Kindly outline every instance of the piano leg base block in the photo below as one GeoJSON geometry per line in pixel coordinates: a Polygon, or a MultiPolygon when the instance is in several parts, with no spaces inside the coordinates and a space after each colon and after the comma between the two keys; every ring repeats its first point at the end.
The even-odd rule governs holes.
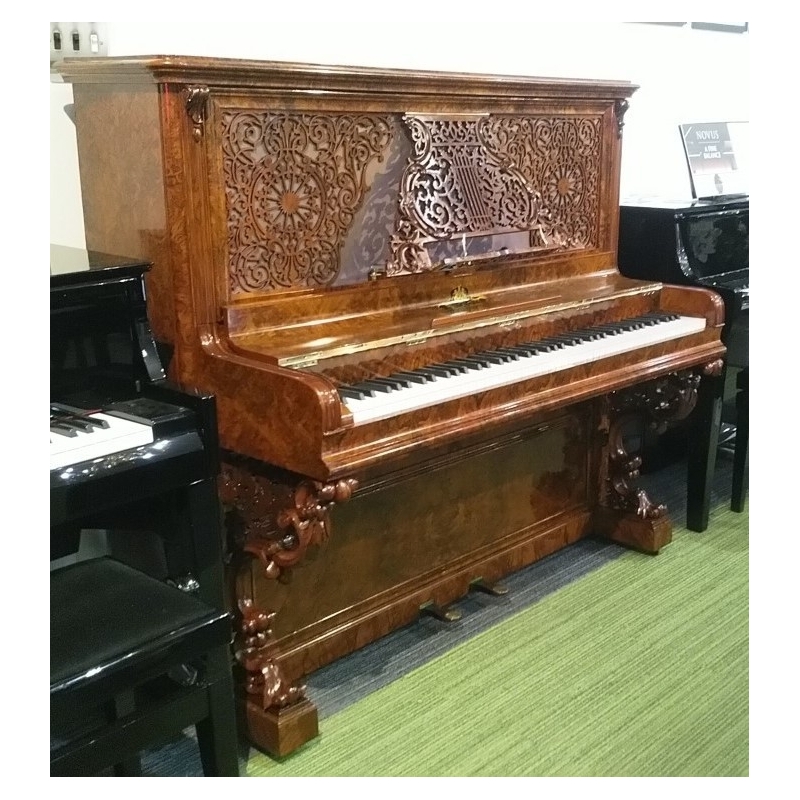
{"type": "Polygon", "coordinates": [[[664,516],[652,519],[644,519],[632,513],[621,513],[610,510],[602,509],[596,513],[594,529],[596,534],[624,546],[649,554],[657,554],[661,549],[672,541],[672,524],[668,517],[664,516]]]}
{"type": "Polygon", "coordinates": [[[304,744],[318,736],[319,732],[317,707],[306,699],[283,708],[266,710],[251,700],[240,701],[242,708],[247,738],[257,748],[274,757],[283,757],[296,750],[304,744]]]}

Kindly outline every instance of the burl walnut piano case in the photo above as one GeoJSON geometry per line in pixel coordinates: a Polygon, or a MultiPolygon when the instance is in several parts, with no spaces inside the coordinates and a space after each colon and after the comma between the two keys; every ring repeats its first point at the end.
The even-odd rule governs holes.
{"type": "Polygon", "coordinates": [[[234,647],[247,735],[271,754],[285,755],[318,733],[317,712],[301,681],[310,672],[431,611],[446,620],[458,615],[450,605],[472,590],[492,591],[501,577],[591,534],[654,554],[672,538],[667,510],[635,486],[640,459],[626,450],[625,426],[637,417],[657,426],[696,409],[689,474],[689,527],[705,528],[720,391],[722,303],[711,291],[622,277],[616,264],[620,154],[625,110],[636,87],[626,82],[544,79],[157,56],[65,60],[60,70],[73,85],[87,247],[151,260],[147,304],[154,334],[170,356],[169,377],[183,386],[216,394],[223,462],[220,484],[230,556],[230,604],[239,613],[240,629],[234,647]]]}

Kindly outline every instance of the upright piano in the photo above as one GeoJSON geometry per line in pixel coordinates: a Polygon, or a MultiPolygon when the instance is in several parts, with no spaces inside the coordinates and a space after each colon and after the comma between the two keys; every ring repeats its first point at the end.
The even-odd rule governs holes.
{"type": "Polygon", "coordinates": [[[721,396],[723,301],[709,289],[626,277],[618,269],[619,171],[624,115],[636,86],[622,82],[408,71],[174,56],[63,60],[60,73],[73,87],[86,236],[92,248],[136,253],[154,264],[147,276],[149,318],[174,382],[216,395],[222,456],[221,494],[230,549],[231,603],[241,622],[235,645],[246,731],[254,744],[276,755],[288,753],[318,733],[317,711],[302,682],[308,673],[429,612],[447,621],[457,615],[451,604],[471,591],[496,591],[500,578],[589,535],[655,554],[672,539],[668,510],[636,485],[641,458],[627,449],[626,426],[643,417],[656,426],[697,409],[688,477],[689,527],[705,529],[721,396]]]}
{"type": "Polygon", "coordinates": [[[169,383],[147,319],[144,275],[151,265],[145,260],[51,244],[50,279],[50,491],[51,561],[73,556],[80,551],[82,532],[90,529],[122,534],[115,555],[203,597],[216,607],[225,607],[221,556],[222,548],[216,484],[219,467],[214,398],[200,392],[181,390],[169,383]]]}

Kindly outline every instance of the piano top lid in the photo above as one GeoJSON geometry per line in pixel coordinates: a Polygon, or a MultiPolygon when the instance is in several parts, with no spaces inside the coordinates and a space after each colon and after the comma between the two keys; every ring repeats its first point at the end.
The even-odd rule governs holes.
{"type": "Polygon", "coordinates": [[[621,198],[620,203],[620,208],[634,208],[680,212],[705,212],[719,210],[749,208],[749,195],[734,196],[730,195],[718,198],[700,199],[674,198],[656,195],[632,195],[621,198]]]}
{"type": "Polygon", "coordinates": [[[130,277],[140,276],[151,267],[151,263],[146,260],[54,244],[50,244],[50,266],[51,288],[56,288],[85,283],[88,277],[94,280],[120,280],[130,277]]]}
{"type": "Polygon", "coordinates": [[[56,66],[64,81],[72,83],[182,83],[203,82],[216,86],[252,88],[255,79],[258,86],[276,89],[322,90],[377,94],[403,93],[425,95],[512,97],[570,99],[629,98],[640,87],[628,81],[541,77],[501,74],[490,74],[330,65],[228,58],[201,57],[184,55],[142,55],[112,57],[66,58],[56,66]]]}

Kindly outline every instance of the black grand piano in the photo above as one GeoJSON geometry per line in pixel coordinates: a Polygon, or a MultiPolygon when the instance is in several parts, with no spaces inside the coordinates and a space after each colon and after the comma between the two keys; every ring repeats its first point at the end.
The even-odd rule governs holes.
{"type": "MultiPolygon", "coordinates": [[[[749,195],[687,200],[672,200],[661,197],[637,197],[623,200],[620,207],[618,263],[621,272],[626,276],[658,280],[665,283],[705,287],[714,290],[724,299],[726,320],[721,338],[727,347],[725,361],[726,389],[727,399],[723,407],[719,447],[731,455],[735,447],[736,387],[744,381],[746,386],[749,360],[749,195]]],[[[656,467],[659,463],[658,452],[673,451],[676,445],[664,436],[659,448],[650,451],[649,462],[656,467]]]]}
{"type": "Polygon", "coordinates": [[[714,199],[674,200],[657,197],[642,197],[623,200],[620,209],[618,264],[622,273],[630,277],[658,280],[665,283],[706,287],[716,291],[725,301],[726,323],[722,337],[728,349],[727,365],[741,367],[748,365],[749,315],[749,195],[714,199]]]}
{"type": "Polygon", "coordinates": [[[149,262],[51,244],[50,304],[51,308],[50,479],[51,562],[78,553],[83,530],[98,530],[118,534],[117,541],[134,540],[121,556],[144,552],[143,543],[148,536],[161,542],[160,552],[145,565],[152,572],[198,594],[213,606],[223,607],[221,541],[216,483],[218,464],[215,400],[211,395],[181,391],[169,384],[148,323],[144,279],[149,262]]]}

